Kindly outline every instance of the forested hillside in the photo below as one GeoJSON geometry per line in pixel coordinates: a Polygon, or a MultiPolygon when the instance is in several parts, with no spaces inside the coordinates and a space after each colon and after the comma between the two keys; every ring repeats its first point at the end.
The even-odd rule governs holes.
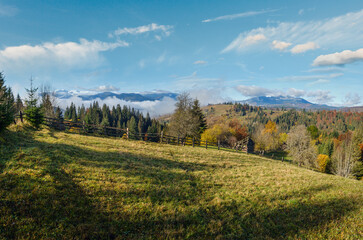
{"type": "Polygon", "coordinates": [[[324,110],[311,111],[279,108],[266,108],[244,104],[231,104],[212,105],[202,108],[207,118],[208,128],[202,135],[202,138],[209,139],[216,139],[234,144],[237,140],[241,139],[241,135],[248,135],[255,141],[255,151],[262,152],[271,156],[286,156],[298,164],[318,169],[324,172],[332,173],[344,176],[349,176],[352,174],[359,179],[363,176],[363,112],[353,111],[340,111],[334,110],[330,111],[324,110]],[[305,140],[305,147],[297,146],[304,138],[305,140]],[[293,143],[293,136],[294,136],[300,141],[293,143]],[[297,152],[294,157],[293,151],[297,152]]]}

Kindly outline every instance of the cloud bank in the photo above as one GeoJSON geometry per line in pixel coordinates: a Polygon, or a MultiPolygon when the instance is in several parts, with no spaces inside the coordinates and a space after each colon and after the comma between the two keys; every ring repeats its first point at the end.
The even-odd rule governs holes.
{"type": "Polygon", "coordinates": [[[148,112],[152,117],[156,117],[162,115],[171,113],[174,111],[175,107],[176,100],[168,97],[164,97],[161,101],[153,101],[133,102],[129,101],[121,100],[115,97],[110,97],[103,100],[99,98],[93,99],[88,101],[81,98],[77,96],[73,96],[66,99],[57,99],[58,105],[63,109],[69,106],[73,103],[78,107],[83,105],[88,108],[94,101],[98,101],[101,107],[104,103],[110,107],[114,106],[116,107],[118,103],[122,106],[128,106],[136,109],[145,114],[148,112]]]}

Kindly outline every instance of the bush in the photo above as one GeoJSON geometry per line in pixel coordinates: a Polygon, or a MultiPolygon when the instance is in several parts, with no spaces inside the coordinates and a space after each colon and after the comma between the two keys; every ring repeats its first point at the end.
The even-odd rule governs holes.
{"type": "Polygon", "coordinates": [[[330,159],[328,155],[323,154],[319,154],[317,158],[317,162],[319,171],[324,173],[327,172],[327,167],[330,162],[330,159]]]}

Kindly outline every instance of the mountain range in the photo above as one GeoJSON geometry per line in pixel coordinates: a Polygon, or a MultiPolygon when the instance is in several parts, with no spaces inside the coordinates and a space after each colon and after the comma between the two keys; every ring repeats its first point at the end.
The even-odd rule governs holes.
{"type": "Polygon", "coordinates": [[[339,107],[317,104],[312,103],[302,98],[300,98],[289,96],[261,96],[257,97],[254,97],[246,100],[240,101],[236,101],[240,103],[245,103],[256,106],[275,107],[297,108],[298,109],[323,109],[330,110],[339,109],[339,107]]]}
{"type": "Polygon", "coordinates": [[[174,99],[179,95],[171,92],[161,91],[146,92],[138,93],[124,93],[104,92],[98,93],[86,91],[77,91],[59,90],[55,91],[55,96],[59,99],[68,99],[72,97],[78,97],[85,101],[93,101],[97,99],[105,100],[107,98],[115,98],[126,101],[135,102],[154,101],[161,100],[165,97],[168,97],[174,99]]]}
{"type": "MultiPolygon", "coordinates": [[[[108,98],[114,98],[125,101],[134,102],[157,101],[162,101],[165,97],[170,98],[175,100],[179,94],[165,91],[155,91],[135,93],[126,93],[104,92],[81,91],[71,90],[72,91],[64,90],[56,90],[55,95],[59,100],[65,99],[69,99],[73,97],[77,97],[85,101],[94,101],[98,99],[104,100],[108,98]]],[[[328,110],[341,109],[338,107],[312,103],[302,98],[290,96],[259,96],[257,97],[253,97],[246,100],[236,101],[234,102],[241,103],[246,103],[250,105],[258,106],[271,107],[281,107],[301,109],[324,109],[328,110]]]]}

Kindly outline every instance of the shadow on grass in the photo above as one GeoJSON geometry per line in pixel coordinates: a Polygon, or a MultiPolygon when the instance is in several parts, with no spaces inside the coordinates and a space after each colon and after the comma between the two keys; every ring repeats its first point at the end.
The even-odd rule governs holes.
{"type": "MultiPolygon", "coordinates": [[[[100,202],[96,197],[107,198],[119,197],[125,202],[132,202],[136,204],[141,200],[145,199],[156,205],[163,204],[191,204],[201,198],[203,190],[202,182],[191,173],[194,171],[207,169],[209,165],[186,163],[160,158],[153,158],[122,152],[102,152],[65,144],[39,142],[29,137],[28,141],[32,143],[23,146],[26,153],[20,160],[28,162],[33,161],[29,169],[42,169],[41,175],[20,174],[0,174],[0,196],[10,193],[7,198],[1,197],[0,206],[1,214],[6,216],[4,225],[8,226],[5,231],[0,231],[0,235],[8,239],[20,237],[27,233],[31,233],[34,238],[72,238],[76,236],[81,239],[113,239],[117,235],[126,237],[133,233],[137,235],[142,234],[142,229],[150,225],[131,214],[115,212],[105,210],[104,205],[107,201],[100,202]],[[135,187],[124,191],[117,191],[110,187],[102,189],[102,183],[115,184],[119,175],[135,179],[140,184],[140,188],[135,187]],[[87,176],[94,180],[99,188],[90,190],[87,186],[82,188],[82,182],[76,174],[72,175],[73,170],[77,173],[84,172],[84,168],[91,168],[97,172],[87,176]],[[72,164],[77,164],[77,168],[73,169],[68,166],[72,164]],[[27,148],[36,150],[27,151],[27,148]],[[101,175],[98,179],[95,175],[101,175]]],[[[13,151],[8,154],[9,159],[16,158],[18,148],[14,147],[13,151]]]]}
{"type": "MultiPolygon", "coordinates": [[[[155,238],[174,238],[203,238],[276,239],[287,238],[297,235],[301,231],[313,230],[339,219],[350,212],[358,210],[362,205],[347,197],[308,202],[288,201],[292,198],[303,197],[309,194],[312,196],[331,189],[329,184],[287,193],[282,196],[272,196],[255,204],[248,201],[234,200],[218,204],[210,204],[208,199],[220,190],[214,185],[210,194],[210,185],[198,177],[195,171],[211,171],[210,166],[196,163],[188,163],[162,158],[151,158],[144,155],[119,152],[103,152],[65,144],[38,142],[30,138],[24,147],[36,147],[39,157],[28,161],[34,161],[33,168],[42,168],[41,175],[5,173],[0,173],[0,213],[2,217],[0,224],[0,236],[7,239],[24,238],[74,239],[155,238]],[[184,208],[183,212],[165,213],[155,207],[167,207],[184,208]],[[118,184],[128,185],[120,181],[120,176],[132,182],[132,188],[112,187],[118,184]],[[270,208],[267,202],[277,200],[286,202],[279,207],[270,208]],[[87,176],[81,176],[91,169],[96,171],[87,176]],[[107,199],[117,198],[117,201],[107,199]]],[[[8,156],[14,155],[15,151],[8,156]]]]}

